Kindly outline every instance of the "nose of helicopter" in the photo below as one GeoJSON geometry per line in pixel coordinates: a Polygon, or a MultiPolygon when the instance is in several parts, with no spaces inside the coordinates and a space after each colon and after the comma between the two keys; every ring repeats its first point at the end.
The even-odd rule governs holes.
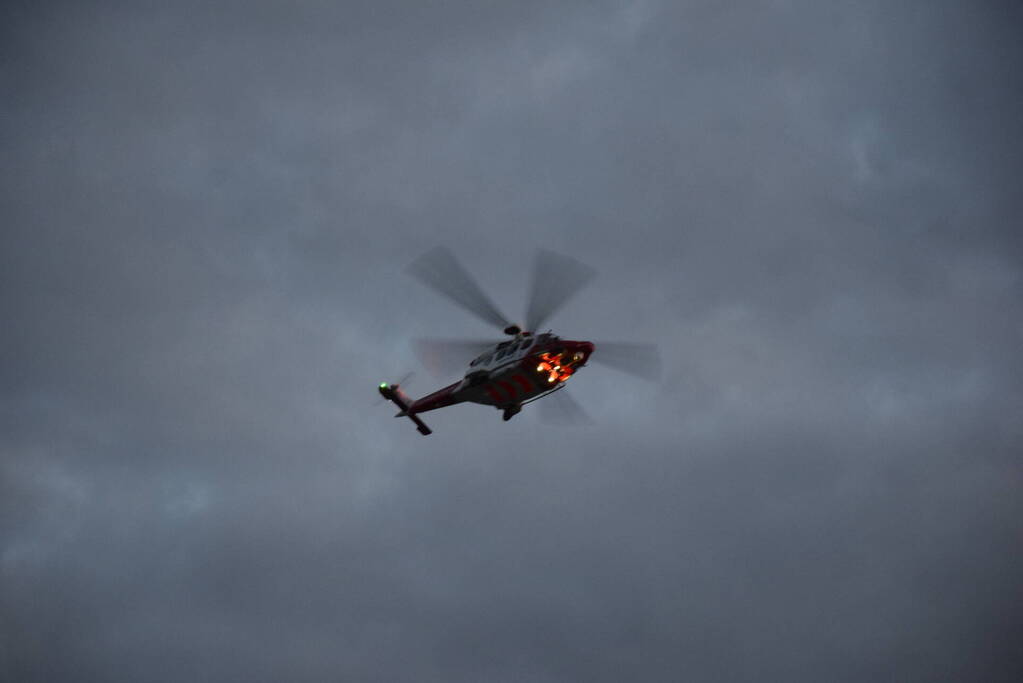
{"type": "Polygon", "coordinates": [[[573,353],[578,352],[582,352],[584,355],[584,362],[587,360],[594,350],[594,346],[593,342],[583,341],[573,342],[572,347],[573,353]]]}

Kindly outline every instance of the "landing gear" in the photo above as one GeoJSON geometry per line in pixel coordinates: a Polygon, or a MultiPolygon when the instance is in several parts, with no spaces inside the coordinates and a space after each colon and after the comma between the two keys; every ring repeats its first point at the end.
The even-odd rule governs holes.
{"type": "Polygon", "coordinates": [[[510,420],[513,416],[520,412],[522,407],[518,405],[509,406],[504,409],[503,416],[503,420],[506,421],[510,420]]]}

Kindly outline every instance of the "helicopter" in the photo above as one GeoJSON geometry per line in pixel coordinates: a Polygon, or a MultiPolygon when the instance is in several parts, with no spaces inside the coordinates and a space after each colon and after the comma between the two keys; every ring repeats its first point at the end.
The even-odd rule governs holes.
{"type": "Polygon", "coordinates": [[[465,369],[462,379],[415,400],[402,391],[400,383],[381,382],[378,388],[379,394],[400,408],[395,417],[409,417],[423,436],[433,433],[418,415],[422,413],[466,402],[492,406],[502,411],[503,420],[508,421],[522,410],[523,406],[556,393],[561,397],[563,414],[584,415],[572,398],[563,392],[567,381],[592,359],[606,365],[646,379],[657,379],[661,360],[655,345],[635,343],[600,343],[563,339],[550,331],[538,332],[547,320],[594,277],[596,271],[570,257],[543,249],[537,249],[524,327],[512,322],[501,312],[449,249],[438,247],[415,260],[407,269],[408,274],[509,337],[504,341],[418,339],[419,354],[435,366],[457,364],[465,369]]]}

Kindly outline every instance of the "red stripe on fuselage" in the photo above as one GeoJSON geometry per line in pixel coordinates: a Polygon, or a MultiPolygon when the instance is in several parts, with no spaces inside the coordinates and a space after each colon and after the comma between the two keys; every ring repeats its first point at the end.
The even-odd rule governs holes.
{"type": "Polygon", "coordinates": [[[502,388],[508,393],[508,399],[513,400],[517,393],[515,387],[509,382],[505,380],[498,382],[502,388]]]}

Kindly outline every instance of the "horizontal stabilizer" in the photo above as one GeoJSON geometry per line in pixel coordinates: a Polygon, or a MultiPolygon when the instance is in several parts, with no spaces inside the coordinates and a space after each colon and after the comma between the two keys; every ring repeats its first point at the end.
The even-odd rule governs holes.
{"type": "Polygon", "coordinates": [[[409,413],[408,410],[412,403],[411,399],[400,390],[399,385],[391,385],[385,382],[380,384],[378,388],[381,395],[392,402],[399,407],[400,411],[395,417],[407,417],[415,423],[420,434],[424,435],[428,435],[432,433],[429,427],[414,413],[409,413]]]}

